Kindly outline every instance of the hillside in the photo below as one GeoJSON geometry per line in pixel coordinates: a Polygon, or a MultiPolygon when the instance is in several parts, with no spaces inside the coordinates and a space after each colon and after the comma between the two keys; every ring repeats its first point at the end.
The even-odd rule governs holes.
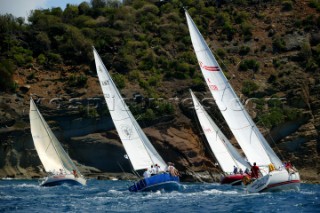
{"type": "Polygon", "coordinates": [[[286,1],[256,1],[252,0],[234,1],[125,1],[122,5],[115,1],[93,0],[91,4],[67,5],[66,9],[55,8],[33,11],[27,24],[22,19],[6,15],[0,16],[0,77],[0,177],[38,177],[42,175],[41,164],[35,151],[30,133],[28,113],[30,95],[36,100],[40,111],[71,156],[79,164],[86,175],[98,176],[107,173],[122,173],[119,163],[129,173],[131,165],[122,157],[125,153],[115,131],[103,98],[96,74],[92,52],[92,45],[96,48],[134,114],[155,146],[167,161],[175,161],[179,169],[185,173],[185,178],[197,180],[214,181],[219,170],[202,137],[192,109],[188,89],[192,88],[203,102],[209,108],[209,112],[230,139],[236,144],[229,130],[207,91],[194,54],[182,6],[187,9],[217,58],[230,82],[274,150],[285,160],[290,160],[301,172],[302,180],[319,183],[320,119],[320,14],[320,5],[317,0],[286,1]]]}

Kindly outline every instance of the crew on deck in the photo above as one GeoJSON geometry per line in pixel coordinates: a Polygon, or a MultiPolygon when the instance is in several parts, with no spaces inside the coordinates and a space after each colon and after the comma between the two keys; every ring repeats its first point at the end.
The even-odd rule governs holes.
{"type": "Polygon", "coordinates": [[[233,171],[234,174],[237,174],[238,173],[238,169],[235,165],[233,168],[234,168],[233,171]]]}
{"type": "Polygon", "coordinates": [[[168,162],[168,166],[167,170],[169,173],[170,174],[173,176],[179,176],[180,175],[178,171],[174,166],[174,163],[170,162],[168,162]]]}
{"type": "Polygon", "coordinates": [[[254,164],[251,168],[251,177],[254,178],[259,178],[260,169],[259,168],[256,164],[256,162],[254,162],[254,164]]]}
{"type": "Polygon", "coordinates": [[[149,168],[146,168],[144,173],[143,174],[144,179],[145,178],[149,178],[151,175],[148,169],[149,168]]]}

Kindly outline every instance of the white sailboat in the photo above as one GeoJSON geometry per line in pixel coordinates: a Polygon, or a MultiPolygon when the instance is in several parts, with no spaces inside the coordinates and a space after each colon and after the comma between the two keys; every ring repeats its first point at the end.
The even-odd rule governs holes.
{"type": "Polygon", "coordinates": [[[52,186],[64,184],[75,185],[86,185],[86,179],[82,176],[80,172],[63,148],[58,140],[55,136],[42,116],[32,98],[30,100],[30,111],[29,115],[31,132],[36,150],[41,161],[45,169],[49,176],[45,178],[40,184],[42,186],[52,186]]]}
{"type": "MultiPolygon", "coordinates": [[[[158,165],[161,169],[165,169],[167,165],[148,139],[135,119],[121,96],[121,95],[96,50],[93,48],[94,55],[97,72],[102,90],[111,116],[119,136],[125,149],[131,163],[135,171],[144,170],[152,165],[158,165]]],[[[129,188],[130,191],[146,191],[162,189],[167,190],[176,190],[180,188],[179,177],[173,176],[167,173],[163,173],[141,180],[129,188]]]]}
{"type": "Polygon", "coordinates": [[[191,89],[190,91],[195,109],[200,124],[202,128],[204,134],[213,153],[221,168],[224,173],[224,175],[221,181],[222,184],[240,185],[244,176],[247,174],[243,173],[233,174],[235,165],[240,171],[240,169],[244,172],[248,168],[250,168],[250,166],[238,152],[233,146],[208,114],[194,94],[191,89]]]}
{"type": "Polygon", "coordinates": [[[223,72],[198,29],[193,21],[187,11],[185,11],[188,26],[193,46],[204,78],[215,101],[234,136],[244,152],[249,162],[253,163],[254,162],[261,168],[262,176],[246,187],[249,192],[256,192],[289,189],[299,189],[300,181],[300,177],[298,172],[291,173],[284,169],[281,161],[269,145],[254,123],[226,78],[223,72]],[[276,169],[275,171],[269,172],[267,168],[270,163],[274,165],[276,169]]]}

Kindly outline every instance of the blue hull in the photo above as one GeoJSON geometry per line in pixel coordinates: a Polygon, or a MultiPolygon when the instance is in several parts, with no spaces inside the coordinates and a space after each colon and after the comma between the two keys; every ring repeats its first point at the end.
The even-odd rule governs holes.
{"type": "Polygon", "coordinates": [[[137,182],[133,185],[129,187],[129,191],[133,192],[146,191],[156,191],[160,190],[169,191],[179,191],[181,188],[179,177],[173,176],[167,173],[163,173],[165,174],[160,174],[143,179],[137,182]]]}
{"type": "Polygon", "coordinates": [[[82,185],[82,184],[74,180],[56,180],[58,181],[47,182],[42,184],[41,186],[48,187],[53,186],[57,186],[65,184],[73,186],[76,185],[82,185]]]}

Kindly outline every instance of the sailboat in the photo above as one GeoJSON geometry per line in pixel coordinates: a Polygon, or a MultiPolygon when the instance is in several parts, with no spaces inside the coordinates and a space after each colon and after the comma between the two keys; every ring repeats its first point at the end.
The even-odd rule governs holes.
{"type": "MultiPolygon", "coordinates": [[[[136,171],[148,169],[152,165],[158,165],[162,170],[168,167],[167,165],[146,136],[130,111],[123,99],[120,93],[103,63],[97,51],[93,48],[95,63],[99,80],[110,114],[119,136],[128,156],[133,168],[136,171]]],[[[171,191],[180,189],[179,178],[178,176],[174,176],[168,173],[161,173],[148,178],[144,178],[129,187],[129,191],[135,192],[142,191],[155,191],[160,190],[171,191]]]]}
{"type": "Polygon", "coordinates": [[[63,148],[58,140],[53,133],[41,114],[32,98],[30,100],[30,111],[29,115],[31,132],[34,144],[39,157],[46,171],[49,175],[41,181],[40,186],[52,186],[64,184],[73,185],[86,185],[86,180],[75,165],[63,148]]]}
{"type": "Polygon", "coordinates": [[[250,166],[234,147],[219,128],[208,114],[197,98],[191,90],[190,91],[193,102],[194,108],[201,126],[204,134],[213,153],[217,161],[224,174],[221,180],[221,184],[241,185],[243,177],[248,175],[243,172],[248,168],[250,168],[250,166]],[[234,165],[238,169],[243,171],[242,173],[238,173],[234,174],[234,165]]]}
{"type": "Polygon", "coordinates": [[[189,14],[185,11],[189,31],[193,46],[202,74],[213,97],[226,122],[250,163],[256,163],[260,168],[262,176],[258,178],[246,186],[247,191],[250,192],[276,191],[290,189],[298,190],[300,185],[300,176],[298,171],[292,172],[285,169],[282,162],[272,149],[255,124],[241,103],[238,97],[229,83],[222,70],[205,41],[189,14]],[[276,169],[272,171],[269,171],[268,166],[272,165],[276,169]]]}

